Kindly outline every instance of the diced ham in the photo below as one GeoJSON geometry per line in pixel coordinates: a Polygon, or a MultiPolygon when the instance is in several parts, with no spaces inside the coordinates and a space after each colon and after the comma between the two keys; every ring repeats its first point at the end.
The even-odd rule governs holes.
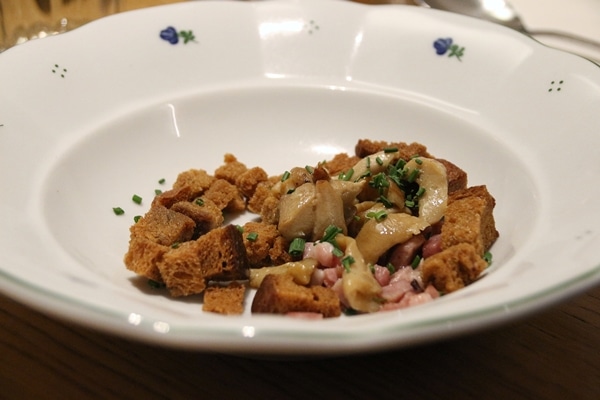
{"type": "Polygon", "coordinates": [[[413,289],[410,283],[404,280],[399,280],[386,286],[382,287],[381,297],[388,302],[392,302],[394,303],[400,301],[407,293],[412,291],[413,289]]]}
{"type": "Polygon", "coordinates": [[[334,246],[328,242],[307,242],[305,246],[303,258],[312,258],[317,260],[319,264],[323,267],[331,267],[335,266],[339,262],[338,258],[333,255],[334,246]]]}
{"type": "Polygon", "coordinates": [[[396,245],[392,251],[390,256],[389,261],[394,267],[398,268],[406,266],[410,266],[412,262],[421,249],[421,248],[426,241],[424,234],[419,234],[414,236],[406,242],[396,245]]]}
{"type": "Polygon", "coordinates": [[[436,234],[432,236],[423,244],[422,251],[423,258],[426,258],[438,253],[442,250],[441,243],[441,234],[436,234]]]}
{"type": "Polygon", "coordinates": [[[335,267],[331,268],[326,268],[322,270],[323,272],[323,282],[326,287],[331,287],[340,279],[341,275],[339,268],[335,267]]]}
{"type": "Polygon", "coordinates": [[[391,274],[389,269],[388,268],[377,265],[376,264],[374,274],[375,278],[377,281],[382,287],[388,285],[390,281],[391,274]]]}

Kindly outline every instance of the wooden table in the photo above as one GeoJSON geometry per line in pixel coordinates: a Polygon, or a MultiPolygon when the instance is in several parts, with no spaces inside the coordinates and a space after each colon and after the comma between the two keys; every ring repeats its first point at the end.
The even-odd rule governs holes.
{"type": "Polygon", "coordinates": [[[169,349],[133,342],[53,319],[0,295],[0,399],[86,399],[90,398],[147,399],[306,399],[310,398],[413,399],[600,399],[600,286],[588,292],[523,320],[488,331],[447,341],[383,353],[334,358],[302,360],[263,360],[169,349]]]}

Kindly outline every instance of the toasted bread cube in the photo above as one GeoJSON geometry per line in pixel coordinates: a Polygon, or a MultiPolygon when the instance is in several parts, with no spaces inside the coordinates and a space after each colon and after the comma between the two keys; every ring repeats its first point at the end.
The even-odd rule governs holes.
{"type": "Polygon", "coordinates": [[[421,265],[422,277],[425,285],[432,284],[439,291],[445,293],[449,293],[465,287],[475,281],[487,266],[487,262],[483,259],[473,245],[466,243],[461,243],[446,249],[436,254],[425,259],[421,265]]]}
{"type": "Polygon", "coordinates": [[[171,210],[179,212],[189,217],[195,222],[196,226],[194,236],[196,238],[222,225],[224,221],[224,217],[222,212],[211,200],[199,198],[199,202],[190,202],[184,201],[175,203],[171,208],[171,210]]]}
{"type": "Polygon", "coordinates": [[[483,255],[491,246],[499,236],[495,226],[495,222],[493,214],[493,210],[495,206],[495,200],[490,194],[485,186],[477,186],[466,189],[457,191],[449,195],[448,204],[443,225],[441,230],[442,244],[442,249],[447,249],[459,243],[468,243],[473,245],[479,255],[483,255]]]}
{"type": "Polygon", "coordinates": [[[124,262],[127,268],[137,274],[158,282],[163,282],[162,277],[158,268],[157,265],[164,255],[170,248],[143,237],[139,238],[134,238],[130,239],[128,252],[124,255],[124,262]]]}
{"type": "Polygon", "coordinates": [[[244,303],[246,287],[238,282],[233,282],[228,285],[213,285],[208,287],[204,292],[203,311],[229,315],[241,315],[244,311],[244,303]]]}
{"type": "Polygon", "coordinates": [[[186,242],[164,254],[158,265],[162,278],[172,296],[186,296],[203,292],[209,280],[228,281],[248,278],[248,266],[246,252],[241,234],[232,224],[227,226],[215,229],[195,240],[186,242]]]}
{"type": "Polygon", "coordinates": [[[332,289],[321,286],[317,286],[307,287],[296,284],[291,275],[283,274],[270,274],[265,277],[262,282],[255,295],[251,308],[252,313],[286,314],[294,312],[305,312],[322,314],[324,318],[337,317],[341,314],[341,308],[339,299],[337,295],[332,289]]]}

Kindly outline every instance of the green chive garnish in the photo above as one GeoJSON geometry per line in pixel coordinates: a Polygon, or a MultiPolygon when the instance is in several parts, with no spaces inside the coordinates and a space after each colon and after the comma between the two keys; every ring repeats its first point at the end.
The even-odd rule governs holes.
{"type": "Polygon", "coordinates": [[[114,207],[113,210],[114,214],[117,215],[122,215],[126,212],[120,207],[114,207]]]}
{"type": "Polygon", "coordinates": [[[136,224],[142,217],[141,215],[135,215],[133,219],[136,224]]]}
{"type": "Polygon", "coordinates": [[[252,242],[256,241],[258,237],[258,233],[254,232],[250,232],[246,237],[247,240],[252,242]]]}
{"type": "Polygon", "coordinates": [[[418,255],[416,255],[411,264],[411,266],[414,270],[415,269],[419,266],[421,259],[422,258],[418,255]]]}
{"type": "Polygon", "coordinates": [[[141,197],[136,194],[134,194],[132,198],[132,201],[137,204],[141,204],[142,202],[142,197],[141,197]]]}
{"type": "Polygon", "coordinates": [[[163,184],[167,181],[163,178],[159,180],[158,179],[158,183],[162,185],[163,184]]]}
{"type": "Polygon", "coordinates": [[[492,253],[488,251],[483,256],[483,258],[487,263],[489,266],[492,262],[492,253]]]}
{"type": "Polygon", "coordinates": [[[380,222],[383,220],[387,217],[387,212],[384,210],[380,210],[378,211],[373,211],[369,212],[366,214],[367,218],[371,218],[377,220],[375,221],[380,222]]]}
{"type": "Polygon", "coordinates": [[[346,256],[341,260],[342,264],[343,267],[346,272],[350,272],[350,267],[355,261],[355,259],[351,256],[346,256]]]}
{"type": "Polygon", "coordinates": [[[291,256],[297,257],[302,255],[304,251],[306,241],[302,238],[297,237],[293,239],[289,247],[289,252],[291,256]]]}
{"type": "Polygon", "coordinates": [[[282,176],[281,181],[282,182],[283,182],[289,179],[291,175],[292,174],[288,171],[285,171],[282,176]]]}

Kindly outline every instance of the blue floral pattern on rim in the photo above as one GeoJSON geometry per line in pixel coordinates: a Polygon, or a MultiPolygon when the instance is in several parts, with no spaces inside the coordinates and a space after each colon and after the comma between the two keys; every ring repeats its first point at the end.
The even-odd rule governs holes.
{"type": "Polygon", "coordinates": [[[452,38],[439,38],[433,42],[433,46],[437,54],[441,56],[448,54],[448,57],[456,57],[460,61],[462,61],[462,57],[464,56],[465,48],[458,45],[454,43],[452,38]]]}
{"type": "Polygon", "coordinates": [[[168,26],[167,28],[163,29],[160,33],[160,38],[168,42],[173,45],[179,44],[180,38],[183,40],[183,44],[187,44],[190,42],[196,42],[194,34],[192,30],[187,30],[177,31],[177,29],[172,26],[168,26]]]}

